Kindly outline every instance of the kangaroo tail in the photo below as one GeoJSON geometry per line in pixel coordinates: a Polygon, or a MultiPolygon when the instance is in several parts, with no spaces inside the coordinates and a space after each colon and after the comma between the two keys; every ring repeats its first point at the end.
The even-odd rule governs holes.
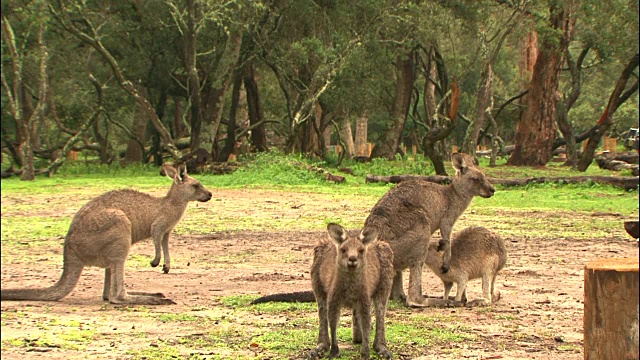
{"type": "Polygon", "coordinates": [[[254,300],[249,304],[257,304],[269,302],[315,302],[316,300],[313,291],[303,291],[301,292],[283,293],[273,294],[261,297],[254,300]]]}
{"type": "Polygon", "coordinates": [[[61,299],[67,295],[73,290],[77,283],[83,270],[84,266],[80,260],[74,254],[70,254],[65,246],[64,257],[63,272],[59,280],[53,286],[46,288],[20,289],[2,289],[0,293],[1,300],[21,300],[44,301],[56,301],[61,299]]]}

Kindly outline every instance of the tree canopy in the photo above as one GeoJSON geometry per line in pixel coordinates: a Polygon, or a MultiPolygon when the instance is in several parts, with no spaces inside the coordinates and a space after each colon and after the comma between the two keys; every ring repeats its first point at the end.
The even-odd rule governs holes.
{"type": "Polygon", "coordinates": [[[75,1],[11,0],[2,2],[2,153],[27,181],[40,172],[53,174],[71,151],[84,151],[104,163],[182,161],[198,156],[206,161],[225,161],[235,154],[274,148],[321,157],[338,144],[347,156],[369,156],[365,143],[372,145],[372,156],[392,159],[413,146],[430,158],[441,175],[454,146],[473,155],[478,146],[499,147],[512,143],[516,147],[508,162],[514,165],[546,165],[557,146],[567,147],[567,165],[586,170],[603,135],[615,136],[638,124],[638,0],[593,1],[459,0],[417,1],[253,0],[75,1]]]}

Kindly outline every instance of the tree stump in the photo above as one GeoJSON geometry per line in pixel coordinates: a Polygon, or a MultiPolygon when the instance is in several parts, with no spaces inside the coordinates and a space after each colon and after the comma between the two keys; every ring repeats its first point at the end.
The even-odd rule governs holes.
{"type": "Polygon", "coordinates": [[[592,261],[585,265],[584,278],[584,360],[590,360],[631,359],[635,360],[639,359],[639,258],[612,258],[592,261]]]}

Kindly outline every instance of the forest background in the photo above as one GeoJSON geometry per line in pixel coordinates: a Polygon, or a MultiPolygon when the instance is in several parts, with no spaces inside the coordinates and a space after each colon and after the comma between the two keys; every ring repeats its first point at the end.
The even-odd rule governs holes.
{"type": "Polygon", "coordinates": [[[567,155],[566,165],[583,172],[590,166],[603,136],[619,137],[631,127],[638,128],[638,0],[440,1],[331,0],[217,1],[71,1],[14,0],[2,2],[2,169],[31,181],[38,173],[54,174],[63,163],[80,152],[101,164],[161,163],[166,159],[183,162],[195,157],[200,162],[226,161],[248,153],[276,149],[323,159],[341,149],[340,156],[393,159],[415,150],[431,160],[437,175],[446,173],[444,163],[455,149],[474,155],[481,145],[508,154],[508,165],[544,166],[551,160],[553,151],[563,146],[567,155]]]}

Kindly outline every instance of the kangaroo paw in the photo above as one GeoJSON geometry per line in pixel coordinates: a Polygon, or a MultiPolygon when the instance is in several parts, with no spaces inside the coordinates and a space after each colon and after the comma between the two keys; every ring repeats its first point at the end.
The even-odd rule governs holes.
{"type": "Polygon", "coordinates": [[[165,274],[169,273],[170,267],[165,264],[163,265],[163,269],[162,269],[165,274]]]}
{"type": "Polygon", "coordinates": [[[155,259],[151,261],[150,264],[152,267],[156,267],[158,266],[160,261],[159,260],[158,258],[157,260],[155,259]]]}
{"type": "Polygon", "coordinates": [[[450,268],[450,265],[448,264],[443,264],[441,268],[443,274],[448,272],[450,268]]]}
{"type": "Polygon", "coordinates": [[[340,353],[339,348],[336,344],[335,348],[334,346],[331,346],[330,353],[330,357],[338,357],[340,353]]]}
{"type": "Polygon", "coordinates": [[[468,307],[487,306],[491,305],[491,301],[487,300],[489,299],[479,298],[481,299],[476,299],[469,302],[467,302],[466,306],[468,307]]]}
{"type": "Polygon", "coordinates": [[[379,356],[384,359],[392,359],[392,353],[388,351],[385,347],[380,348],[382,349],[376,350],[379,356]]]}
{"type": "Polygon", "coordinates": [[[437,250],[438,252],[446,250],[445,249],[445,245],[446,247],[447,243],[446,241],[441,239],[438,243],[438,247],[437,250]]]}

